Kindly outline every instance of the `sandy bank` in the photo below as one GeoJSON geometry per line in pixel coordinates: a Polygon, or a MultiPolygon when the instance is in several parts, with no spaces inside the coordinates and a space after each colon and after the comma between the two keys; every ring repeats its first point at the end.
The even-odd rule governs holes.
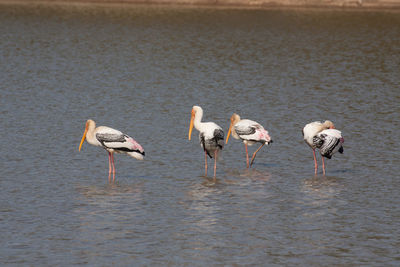
{"type": "Polygon", "coordinates": [[[400,0],[0,0],[0,4],[76,4],[80,3],[85,4],[167,4],[201,6],[222,6],[264,8],[279,7],[283,8],[286,7],[290,8],[301,7],[323,8],[336,7],[342,7],[360,9],[400,9],[400,0]]]}

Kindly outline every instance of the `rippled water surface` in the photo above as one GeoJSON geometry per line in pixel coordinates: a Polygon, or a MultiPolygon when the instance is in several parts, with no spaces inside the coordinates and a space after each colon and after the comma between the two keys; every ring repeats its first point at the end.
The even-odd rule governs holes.
{"type": "Polygon", "coordinates": [[[0,6],[0,132],[2,140],[0,159],[0,228],[0,264],[44,266],[83,264],[98,265],[175,266],[243,265],[310,266],[400,266],[400,194],[399,115],[400,13],[308,10],[228,10],[222,9],[131,6],[72,6],[0,6]],[[212,182],[212,170],[204,177],[204,156],[195,133],[191,141],[187,140],[191,107],[196,104],[204,107],[204,120],[217,122],[227,132],[232,112],[264,124],[275,142],[259,152],[254,167],[246,171],[244,147],[238,140],[230,139],[218,164],[216,184],[212,182]],[[114,127],[134,137],[146,150],[144,162],[116,154],[117,182],[109,185],[107,152],[85,143],[80,153],[78,146],[87,118],[94,119],[98,124],[114,127]],[[308,121],[331,119],[344,136],[344,152],[327,161],[327,176],[314,176],[312,152],[302,140],[301,130],[308,121]]]}

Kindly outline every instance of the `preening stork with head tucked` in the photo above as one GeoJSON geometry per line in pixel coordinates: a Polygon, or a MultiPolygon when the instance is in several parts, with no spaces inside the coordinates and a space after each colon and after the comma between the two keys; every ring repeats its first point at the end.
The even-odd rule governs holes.
{"type": "Polygon", "coordinates": [[[92,145],[101,147],[108,151],[109,159],[109,182],[111,182],[111,171],[113,174],[113,181],[115,181],[115,173],[114,158],[113,153],[119,153],[126,154],[139,160],[143,160],[145,153],[141,145],[132,138],[125,134],[119,131],[109,127],[104,126],[100,126],[96,128],[96,123],[92,120],[88,119],[86,123],[85,130],[79,146],[79,152],[85,139],[88,143],[92,145]]]}
{"type": "Polygon", "coordinates": [[[344,150],[342,145],[344,141],[340,131],[335,129],[334,125],[331,121],[327,120],[323,123],[318,121],[312,122],[306,125],[303,129],[303,137],[306,143],[312,148],[315,166],[315,176],[317,173],[318,166],[315,153],[315,149],[317,148],[320,150],[322,161],[323,173],[325,176],[325,168],[324,157],[331,158],[333,154],[339,151],[339,153],[343,153],[344,150]]]}
{"type": "Polygon", "coordinates": [[[263,126],[256,122],[251,120],[245,119],[241,119],[239,115],[235,113],[231,117],[231,122],[227,136],[226,142],[227,144],[229,139],[230,133],[236,139],[241,139],[245,145],[246,157],[246,163],[248,168],[252,165],[257,153],[265,144],[269,144],[273,142],[267,130],[265,130],[263,126]],[[249,166],[248,145],[252,145],[256,143],[261,143],[261,146],[253,153],[250,164],[249,166]]]}
{"type": "Polygon", "coordinates": [[[201,147],[203,148],[205,156],[205,175],[207,175],[207,154],[210,158],[214,158],[214,180],[216,177],[216,164],[218,156],[219,151],[223,149],[224,143],[224,133],[221,127],[213,122],[201,122],[203,115],[203,109],[198,106],[193,106],[191,113],[191,118],[189,130],[189,134],[188,139],[191,140],[191,136],[193,125],[199,132],[199,136],[201,147]]]}

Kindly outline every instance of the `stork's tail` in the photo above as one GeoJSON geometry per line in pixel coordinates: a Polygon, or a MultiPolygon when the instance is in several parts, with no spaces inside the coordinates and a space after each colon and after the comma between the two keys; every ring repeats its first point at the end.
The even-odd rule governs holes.
{"type": "Polygon", "coordinates": [[[135,151],[127,153],[130,156],[139,160],[143,160],[144,159],[145,153],[146,152],[142,151],[136,150],[138,151],[135,151]]]}

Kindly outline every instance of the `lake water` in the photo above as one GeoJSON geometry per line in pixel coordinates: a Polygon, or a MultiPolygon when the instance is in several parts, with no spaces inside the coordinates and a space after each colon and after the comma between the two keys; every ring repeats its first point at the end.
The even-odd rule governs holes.
{"type": "Polygon", "coordinates": [[[400,111],[400,14],[395,12],[363,12],[340,10],[249,10],[144,6],[8,6],[0,6],[0,133],[2,138],[0,193],[0,264],[42,266],[90,265],[95,266],[127,265],[144,266],[335,266],[400,266],[400,147],[399,143],[400,111]],[[212,160],[208,175],[204,177],[204,155],[194,130],[192,141],[187,138],[192,105],[201,105],[204,110],[204,120],[217,122],[227,132],[231,113],[260,122],[269,132],[275,142],[260,151],[252,168],[246,171],[244,145],[231,138],[218,162],[216,183],[212,182],[212,160]],[[78,147],[87,118],[130,134],[144,147],[146,154],[144,162],[116,154],[116,183],[108,184],[108,158],[106,152],[85,142],[80,153],[78,147]],[[313,152],[303,141],[301,131],[307,122],[331,119],[344,136],[344,152],[327,161],[327,174],[314,176],[313,152]]]}

